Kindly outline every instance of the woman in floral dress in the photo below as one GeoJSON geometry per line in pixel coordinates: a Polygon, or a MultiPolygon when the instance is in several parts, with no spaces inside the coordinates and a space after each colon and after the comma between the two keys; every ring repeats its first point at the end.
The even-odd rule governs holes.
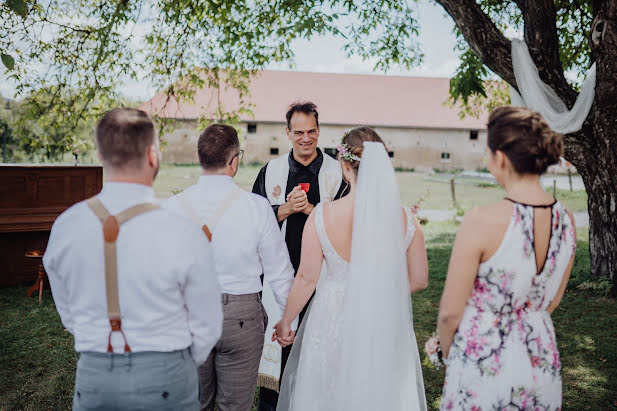
{"type": "Polygon", "coordinates": [[[571,271],[576,246],[575,229],[572,215],[563,205],[545,192],[540,183],[540,175],[559,160],[562,150],[561,136],[553,132],[539,114],[525,108],[501,107],[492,112],[489,118],[487,144],[488,168],[506,192],[507,198],[496,203],[474,209],[465,216],[454,245],[440,308],[438,326],[440,339],[447,368],[441,403],[441,410],[561,410],[562,389],[560,360],[551,315],[561,300],[571,271]]]}

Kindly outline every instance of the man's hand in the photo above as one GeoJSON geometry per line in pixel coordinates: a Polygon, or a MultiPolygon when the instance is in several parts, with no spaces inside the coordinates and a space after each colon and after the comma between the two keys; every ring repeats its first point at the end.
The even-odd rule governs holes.
{"type": "Polygon", "coordinates": [[[287,195],[287,202],[279,207],[277,216],[279,222],[284,220],[288,217],[293,214],[302,212],[308,215],[312,212],[314,206],[308,202],[307,195],[298,185],[287,195]]]}
{"type": "MultiPolygon", "coordinates": [[[[309,203],[307,197],[307,193],[297,186],[288,194],[287,199],[288,203],[290,200],[295,198],[298,201],[306,203],[303,209],[295,212],[302,212],[308,216],[313,210],[315,206],[309,203]]],[[[300,207],[301,205],[297,206],[300,207]]]]}
{"type": "Polygon", "coordinates": [[[287,196],[287,202],[290,206],[292,211],[295,213],[302,212],[307,207],[308,203],[307,194],[297,185],[287,196]]]}
{"type": "Polygon", "coordinates": [[[418,203],[416,203],[411,206],[411,211],[415,216],[420,210],[420,204],[418,203]]]}
{"type": "Polygon", "coordinates": [[[291,330],[291,325],[282,319],[273,327],[275,331],[273,333],[272,337],[272,341],[277,340],[280,345],[284,347],[293,343],[295,336],[295,332],[291,330]]]}

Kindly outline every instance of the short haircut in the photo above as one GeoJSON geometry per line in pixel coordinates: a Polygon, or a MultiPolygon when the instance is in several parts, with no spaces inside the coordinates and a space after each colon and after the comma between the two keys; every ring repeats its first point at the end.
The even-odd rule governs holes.
{"type": "Polygon", "coordinates": [[[107,112],[99,121],[96,130],[96,144],[104,165],[114,168],[127,168],[138,169],[142,167],[148,148],[155,143],[155,127],[149,116],[143,111],[132,108],[116,108],[107,112]]]}
{"type": "Polygon", "coordinates": [[[299,112],[303,113],[307,115],[314,115],[317,127],[319,127],[319,123],[318,116],[317,106],[313,103],[309,101],[304,101],[302,102],[295,102],[290,105],[286,114],[287,128],[291,131],[291,119],[294,113],[299,112]]]}
{"type": "Polygon", "coordinates": [[[227,165],[232,155],[239,150],[239,142],[237,132],[234,127],[222,124],[212,124],[203,131],[198,140],[198,154],[200,163],[203,169],[210,170],[217,170],[222,168],[227,165]]]}

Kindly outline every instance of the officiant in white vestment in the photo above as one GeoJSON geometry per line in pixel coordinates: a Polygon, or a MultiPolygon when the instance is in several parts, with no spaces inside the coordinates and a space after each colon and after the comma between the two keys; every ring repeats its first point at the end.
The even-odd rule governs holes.
{"type": "Polygon", "coordinates": [[[242,190],[233,181],[242,154],[236,130],[229,125],[213,124],[205,129],[199,138],[197,149],[203,172],[197,183],[167,201],[163,207],[192,219],[195,223],[211,241],[217,275],[223,298],[224,323],[222,335],[205,363],[200,368],[201,410],[214,410],[215,404],[218,411],[249,411],[253,403],[266,326],[268,320],[259,295],[262,289],[261,274],[272,292],[274,303],[279,310],[284,308],[293,280],[293,270],[286,247],[268,201],[260,196],[242,190]]]}
{"type": "MultiPolygon", "coordinates": [[[[271,161],[261,169],[253,187],[253,192],[268,199],[276,216],[288,249],[295,274],[299,266],[301,252],[302,234],[307,218],[318,203],[332,201],[346,194],[347,185],[342,182],[342,173],[338,161],[323,153],[317,146],[320,132],[317,106],[310,102],[297,102],[290,105],[286,114],[287,127],[286,132],[293,148],[291,152],[271,161]]],[[[271,334],[267,332],[259,373],[260,398],[258,410],[263,411],[275,410],[277,402],[279,382],[292,346],[282,348],[278,343],[270,341],[271,334]]],[[[272,299],[272,294],[268,287],[264,284],[263,301],[269,316],[269,330],[280,318],[282,313],[272,299]]],[[[306,310],[306,306],[298,318],[301,322],[306,310]]]]}
{"type": "Polygon", "coordinates": [[[221,296],[215,274],[211,247],[198,228],[185,219],[156,206],[152,184],[159,168],[160,151],[153,121],[142,111],[124,108],[112,110],[103,116],[96,129],[97,148],[105,171],[105,185],[97,196],[74,205],[59,216],[54,223],[43,261],[50,283],[55,304],[63,324],[74,337],[75,350],[81,354],[77,363],[73,410],[199,410],[197,365],[204,362],[221,334],[222,322],[221,296]]]}

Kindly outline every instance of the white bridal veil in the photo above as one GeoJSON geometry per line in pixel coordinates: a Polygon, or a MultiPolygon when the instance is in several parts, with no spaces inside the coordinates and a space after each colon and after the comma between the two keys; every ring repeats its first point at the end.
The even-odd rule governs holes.
{"type": "Polygon", "coordinates": [[[350,269],[344,307],[344,327],[342,334],[342,359],[337,379],[337,406],[333,409],[358,411],[389,410],[417,410],[426,409],[426,405],[418,349],[413,328],[409,282],[408,278],[400,195],[394,170],[383,143],[365,142],[359,170],[356,191],[350,269]]]}
{"type": "MultiPolygon", "coordinates": [[[[343,309],[344,319],[341,334],[341,362],[330,372],[336,375],[334,391],[336,399],[331,409],[344,411],[405,410],[427,410],[419,356],[413,326],[400,195],[394,170],[383,143],[365,142],[359,170],[355,198],[351,258],[343,309]]],[[[288,410],[292,400],[297,366],[304,331],[301,326],[286,369],[280,393],[278,409],[288,410]]],[[[307,323],[306,316],[302,325],[307,323]]]]}

